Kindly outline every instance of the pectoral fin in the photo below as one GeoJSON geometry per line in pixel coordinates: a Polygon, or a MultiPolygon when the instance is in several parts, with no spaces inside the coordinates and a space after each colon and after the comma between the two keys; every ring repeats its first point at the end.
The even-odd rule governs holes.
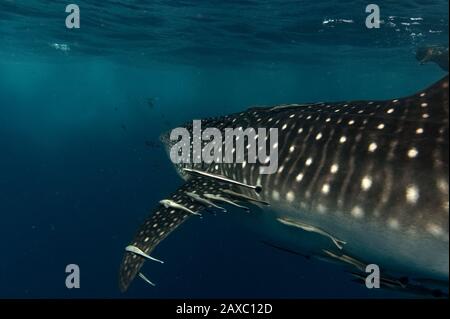
{"type": "Polygon", "coordinates": [[[132,281],[140,272],[140,270],[146,260],[160,260],[150,256],[155,247],[163,240],[174,230],[189,218],[199,218],[200,211],[204,210],[207,207],[198,201],[192,201],[192,199],[187,193],[195,193],[201,195],[205,192],[225,187],[212,180],[201,177],[193,177],[168,198],[164,200],[155,208],[153,212],[143,223],[135,236],[134,240],[130,244],[126,246],[125,254],[120,268],[119,281],[119,287],[122,292],[126,291],[132,281]]]}
{"type": "Polygon", "coordinates": [[[150,216],[143,223],[135,236],[134,240],[125,248],[125,254],[121,265],[119,277],[119,287],[122,292],[126,291],[133,280],[137,275],[149,284],[154,285],[151,281],[140,272],[140,270],[146,260],[156,261],[162,264],[162,261],[151,255],[156,246],[170,234],[174,230],[189,218],[201,218],[200,212],[212,206],[225,211],[225,209],[212,203],[210,200],[220,200],[228,204],[247,210],[249,208],[236,204],[225,191],[233,191],[233,194],[239,194],[240,188],[234,184],[205,176],[193,176],[174,193],[170,196],[160,201],[158,205],[150,216]],[[216,194],[211,198],[207,198],[210,191],[216,194]]]}

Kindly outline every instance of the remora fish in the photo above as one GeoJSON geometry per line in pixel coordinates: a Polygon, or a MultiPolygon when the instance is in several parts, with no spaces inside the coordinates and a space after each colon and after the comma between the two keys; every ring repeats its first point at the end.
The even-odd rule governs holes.
{"type": "MultiPolygon", "coordinates": [[[[187,209],[178,209],[173,206],[158,206],[141,227],[131,244],[140,255],[127,249],[120,270],[120,289],[125,292],[149,255],[167,235],[189,218],[199,218],[188,211],[197,213],[206,208],[201,202],[192,200],[187,193],[219,195],[230,200],[236,200],[230,194],[236,193],[265,202],[270,206],[260,205],[265,219],[269,219],[282,237],[288,237],[292,248],[313,251],[337,251],[328,238],[323,238],[317,233],[309,233],[307,238],[301,229],[280,224],[277,219],[294,221],[311,226],[344,241],[343,250],[332,254],[376,264],[382,269],[399,275],[448,282],[449,262],[449,192],[448,188],[449,170],[448,162],[449,138],[448,126],[449,114],[448,91],[448,76],[426,89],[408,97],[390,100],[303,104],[250,109],[245,112],[201,121],[204,127],[215,127],[219,129],[243,127],[279,128],[279,170],[273,175],[259,175],[258,164],[176,164],[177,169],[186,182],[168,199],[187,209]],[[239,183],[261,186],[257,195],[254,190],[206,176],[221,176],[239,183]],[[188,174],[184,168],[208,172],[203,176],[188,174]]],[[[175,143],[165,134],[162,138],[168,149],[175,143]]],[[[192,133],[192,122],[185,127],[192,133]]],[[[256,220],[253,227],[260,227],[256,220]]]]}

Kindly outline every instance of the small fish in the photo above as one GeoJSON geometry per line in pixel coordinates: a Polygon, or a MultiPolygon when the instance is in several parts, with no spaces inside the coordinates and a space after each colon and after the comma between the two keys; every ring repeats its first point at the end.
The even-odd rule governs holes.
{"type": "Polygon", "coordinates": [[[147,259],[161,263],[165,263],[164,262],[149,255],[145,253],[139,248],[135,246],[131,245],[130,245],[125,248],[125,251],[138,255],[147,259]]]}
{"type": "Polygon", "coordinates": [[[182,210],[187,212],[193,215],[201,216],[202,215],[198,213],[191,210],[185,206],[177,203],[172,200],[166,199],[162,200],[159,202],[166,208],[172,208],[182,210]]]}
{"type": "Polygon", "coordinates": [[[330,238],[335,245],[340,249],[343,249],[343,245],[347,244],[346,243],[345,241],[338,239],[332,235],[325,231],[321,229],[314,226],[303,223],[299,221],[294,221],[287,218],[283,219],[281,218],[276,219],[281,223],[290,226],[297,227],[306,231],[316,233],[323,236],[330,238]]]}
{"type": "Polygon", "coordinates": [[[265,206],[270,206],[270,204],[268,202],[264,201],[242,194],[229,190],[225,189],[221,189],[222,192],[226,194],[239,199],[245,201],[253,202],[261,204],[265,206]]]}
{"type": "Polygon", "coordinates": [[[208,207],[213,207],[223,211],[226,212],[226,209],[217,205],[210,201],[206,199],[201,197],[200,195],[190,192],[186,192],[186,194],[194,200],[208,207]]]}
{"type": "Polygon", "coordinates": [[[157,285],[155,284],[148,279],[143,273],[139,272],[138,276],[142,279],[147,283],[154,287],[157,285]]]}
{"type": "Polygon", "coordinates": [[[257,193],[261,192],[261,186],[256,185],[256,186],[246,184],[232,179],[227,177],[198,170],[194,169],[184,168],[183,171],[187,172],[187,173],[199,175],[204,177],[208,177],[219,181],[236,185],[255,190],[257,193]]]}
{"type": "Polygon", "coordinates": [[[323,250],[324,253],[330,257],[340,261],[342,262],[353,266],[359,270],[364,272],[366,268],[367,265],[364,263],[350,256],[344,254],[340,255],[338,255],[328,250],[323,250]]]}
{"type": "Polygon", "coordinates": [[[205,197],[209,199],[223,202],[238,208],[240,208],[246,211],[250,211],[251,210],[247,207],[240,205],[236,203],[231,200],[225,198],[219,195],[209,194],[204,194],[205,197]]]}

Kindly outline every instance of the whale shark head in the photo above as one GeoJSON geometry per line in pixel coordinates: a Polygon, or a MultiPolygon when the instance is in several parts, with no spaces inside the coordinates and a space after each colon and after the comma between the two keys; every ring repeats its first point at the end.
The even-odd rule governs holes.
{"type": "MultiPolygon", "coordinates": [[[[162,143],[168,157],[170,158],[170,154],[173,147],[175,147],[177,140],[171,138],[172,129],[167,131],[163,132],[160,136],[160,142],[162,143]]],[[[183,169],[188,166],[184,163],[173,163],[174,166],[179,176],[184,180],[185,180],[190,176],[186,173],[185,173],[183,169]]]]}

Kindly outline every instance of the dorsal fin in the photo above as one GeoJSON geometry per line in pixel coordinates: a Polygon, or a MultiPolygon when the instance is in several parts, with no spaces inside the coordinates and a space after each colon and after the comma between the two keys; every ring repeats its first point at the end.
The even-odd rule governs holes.
{"type": "Polygon", "coordinates": [[[302,119],[308,118],[309,115],[313,117],[323,116],[335,119],[350,120],[356,120],[361,119],[386,121],[386,123],[402,121],[402,122],[427,123],[443,123],[448,125],[449,110],[448,95],[449,78],[448,75],[442,79],[424,90],[412,95],[403,98],[386,100],[379,100],[345,101],[329,103],[329,102],[281,105],[263,108],[257,107],[250,109],[249,112],[255,116],[266,114],[279,118],[284,114],[289,115],[301,111],[302,119]]]}

